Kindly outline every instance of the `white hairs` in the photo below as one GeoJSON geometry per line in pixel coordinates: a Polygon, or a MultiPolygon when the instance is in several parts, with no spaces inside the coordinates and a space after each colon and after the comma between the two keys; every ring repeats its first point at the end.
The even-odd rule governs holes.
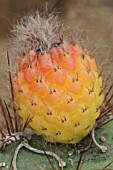
{"type": "Polygon", "coordinates": [[[15,51],[16,55],[20,54],[25,53],[33,49],[40,50],[46,50],[52,47],[52,45],[60,43],[61,35],[62,35],[63,27],[61,23],[59,22],[58,18],[58,14],[54,13],[50,13],[46,12],[45,13],[41,13],[38,11],[36,11],[36,12],[22,18],[17,24],[18,25],[14,25],[12,30],[11,31],[10,43],[12,44],[13,51],[15,51]]]}
{"type": "MultiPolygon", "coordinates": [[[[82,30],[81,31],[79,35],[75,30],[70,29],[68,24],[65,24],[65,29],[63,28],[63,24],[59,21],[58,14],[59,13],[53,12],[49,13],[47,8],[46,11],[41,13],[38,11],[30,13],[28,16],[24,16],[16,25],[14,25],[12,30],[11,31],[10,42],[11,46],[8,48],[12,57],[11,58],[13,64],[14,62],[12,72],[14,73],[16,67],[17,69],[17,61],[20,56],[27,53],[31,50],[35,49],[36,50],[42,50],[40,51],[48,50],[53,46],[57,45],[63,41],[69,41],[69,37],[71,37],[74,43],[80,43],[81,45],[84,49],[89,54],[93,52],[96,59],[99,64],[100,65],[98,66],[103,65],[103,60],[105,62],[104,67],[104,71],[107,76],[105,76],[106,78],[109,74],[107,73],[112,70],[109,65],[108,61],[105,61],[105,60],[106,59],[105,53],[103,49],[103,48],[107,47],[101,42],[96,42],[96,43],[93,48],[88,49],[90,48],[88,46],[92,44],[86,36],[87,35],[86,31],[82,30]],[[100,51],[103,52],[104,54],[100,54],[100,51]],[[99,50],[99,54],[97,56],[97,54],[99,50]],[[84,35],[85,33],[85,39],[84,37],[83,39],[84,35]],[[14,68],[15,62],[16,66],[14,68]],[[62,36],[63,34],[63,38],[62,40],[62,36]]],[[[108,56],[107,60],[109,60],[108,56]]],[[[113,63],[112,61],[111,64],[113,63]]]]}

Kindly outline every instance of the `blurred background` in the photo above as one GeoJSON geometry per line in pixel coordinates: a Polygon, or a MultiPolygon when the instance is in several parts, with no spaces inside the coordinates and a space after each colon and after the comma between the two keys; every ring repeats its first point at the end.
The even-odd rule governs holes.
{"type": "Polygon", "coordinates": [[[60,12],[60,17],[69,22],[70,26],[71,27],[82,30],[82,29],[86,29],[90,31],[88,31],[88,36],[92,36],[90,37],[95,40],[101,37],[106,43],[113,42],[113,0],[0,0],[0,39],[6,39],[7,37],[8,30],[13,23],[17,20],[23,15],[26,15],[26,13],[33,9],[39,9],[43,10],[46,2],[47,2],[49,7],[52,8],[52,7],[56,9],[60,12]]]}
{"type": "MultiPolygon", "coordinates": [[[[85,38],[90,45],[90,47],[96,48],[97,49],[93,49],[98,52],[98,54],[102,56],[104,62],[104,59],[109,58],[111,61],[113,57],[113,0],[0,0],[0,81],[0,88],[2,87],[3,88],[5,83],[6,84],[4,75],[4,71],[3,71],[7,64],[6,57],[5,58],[6,52],[6,48],[4,51],[4,47],[7,41],[9,30],[12,26],[21,16],[26,15],[29,11],[38,9],[43,10],[44,10],[45,4],[47,1],[49,8],[54,8],[60,12],[59,14],[60,18],[66,22],[65,26],[66,28],[68,24],[70,28],[72,28],[76,33],[78,32],[84,37],[85,35],[85,38]]],[[[112,63],[111,69],[113,70],[113,62],[109,61],[112,63]]]]}

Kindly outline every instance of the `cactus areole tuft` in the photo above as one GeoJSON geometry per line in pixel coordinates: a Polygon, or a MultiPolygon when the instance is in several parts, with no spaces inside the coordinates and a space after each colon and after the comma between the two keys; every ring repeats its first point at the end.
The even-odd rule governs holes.
{"type": "Polygon", "coordinates": [[[30,122],[30,126],[38,135],[42,135],[44,139],[51,142],[66,143],[77,143],[89,133],[93,128],[96,120],[100,114],[100,108],[104,99],[104,95],[102,93],[102,79],[99,73],[99,70],[96,63],[94,58],[88,54],[85,50],[84,51],[79,43],[72,43],[67,40],[63,40],[62,42],[51,46],[51,48],[47,49],[31,47],[32,48],[19,58],[18,64],[17,73],[14,77],[13,81],[14,91],[14,98],[15,102],[19,107],[18,111],[24,122],[27,120],[28,115],[33,116],[32,122],[30,122]]]}

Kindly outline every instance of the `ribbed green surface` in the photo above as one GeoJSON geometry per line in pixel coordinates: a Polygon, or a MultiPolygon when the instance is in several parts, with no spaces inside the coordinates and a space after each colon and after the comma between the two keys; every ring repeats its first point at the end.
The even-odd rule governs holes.
{"type": "MultiPolygon", "coordinates": [[[[40,165],[44,170],[52,170],[52,168],[46,156],[33,153],[25,149],[21,149],[21,150],[19,153],[17,163],[18,170],[26,170],[24,169],[31,170],[39,170],[39,168],[36,164],[40,165]]],[[[99,149],[94,147],[94,148],[90,149],[92,150],[92,153],[83,153],[86,154],[85,160],[84,162],[81,170],[101,170],[108,164],[112,161],[113,161],[113,149],[112,149],[109,147],[107,152],[103,154],[99,149]]],[[[73,145],[66,145],[62,146],[57,144],[58,152],[61,156],[62,159],[67,162],[67,164],[66,168],[63,169],[68,170],[76,170],[79,158],[80,158],[80,154],[76,153],[75,152],[72,156],[68,156],[68,153],[72,152],[73,148],[74,149],[73,145]],[[71,166],[71,161],[74,164],[72,165],[71,166]]],[[[109,143],[113,148],[113,122],[111,122],[96,132],[96,138],[99,139],[100,136],[105,136],[107,139],[107,143],[109,143]]],[[[19,142],[14,143],[6,148],[6,150],[2,153],[0,153],[0,162],[4,161],[6,163],[6,167],[2,169],[5,170],[7,170],[9,167],[14,151],[16,147],[19,143],[21,141],[17,141],[19,142]]],[[[44,140],[39,137],[35,136],[33,136],[32,140],[28,143],[31,145],[39,149],[44,148],[47,150],[51,150],[57,153],[56,147],[55,144],[46,143],[44,140]]],[[[107,166],[108,169],[113,170],[113,162],[108,168],[107,166]]],[[[55,167],[54,159],[50,158],[51,162],[52,162],[54,167],[55,167]]],[[[83,143],[87,143],[86,139],[83,143]]],[[[101,143],[99,140],[99,143],[101,143]]],[[[54,168],[55,170],[57,169],[55,168],[54,168]]]]}

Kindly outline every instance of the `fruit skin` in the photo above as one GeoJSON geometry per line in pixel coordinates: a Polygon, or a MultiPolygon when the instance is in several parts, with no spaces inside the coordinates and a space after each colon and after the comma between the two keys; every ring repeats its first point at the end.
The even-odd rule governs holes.
{"type": "Polygon", "coordinates": [[[30,51],[26,56],[20,58],[19,61],[17,74],[14,78],[13,85],[14,83],[14,94],[15,102],[19,107],[19,113],[25,123],[27,116],[29,115],[34,116],[33,120],[29,125],[38,135],[42,135],[44,139],[51,142],[68,143],[77,143],[83,138],[91,131],[94,126],[95,122],[98,117],[100,113],[100,108],[104,99],[102,92],[102,78],[100,77],[98,68],[94,58],[86,54],[86,52],[81,48],[79,44],[72,45],[74,44],[64,42],[60,46],[51,48],[49,51],[40,52],[36,52],[35,50],[30,51]]]}

